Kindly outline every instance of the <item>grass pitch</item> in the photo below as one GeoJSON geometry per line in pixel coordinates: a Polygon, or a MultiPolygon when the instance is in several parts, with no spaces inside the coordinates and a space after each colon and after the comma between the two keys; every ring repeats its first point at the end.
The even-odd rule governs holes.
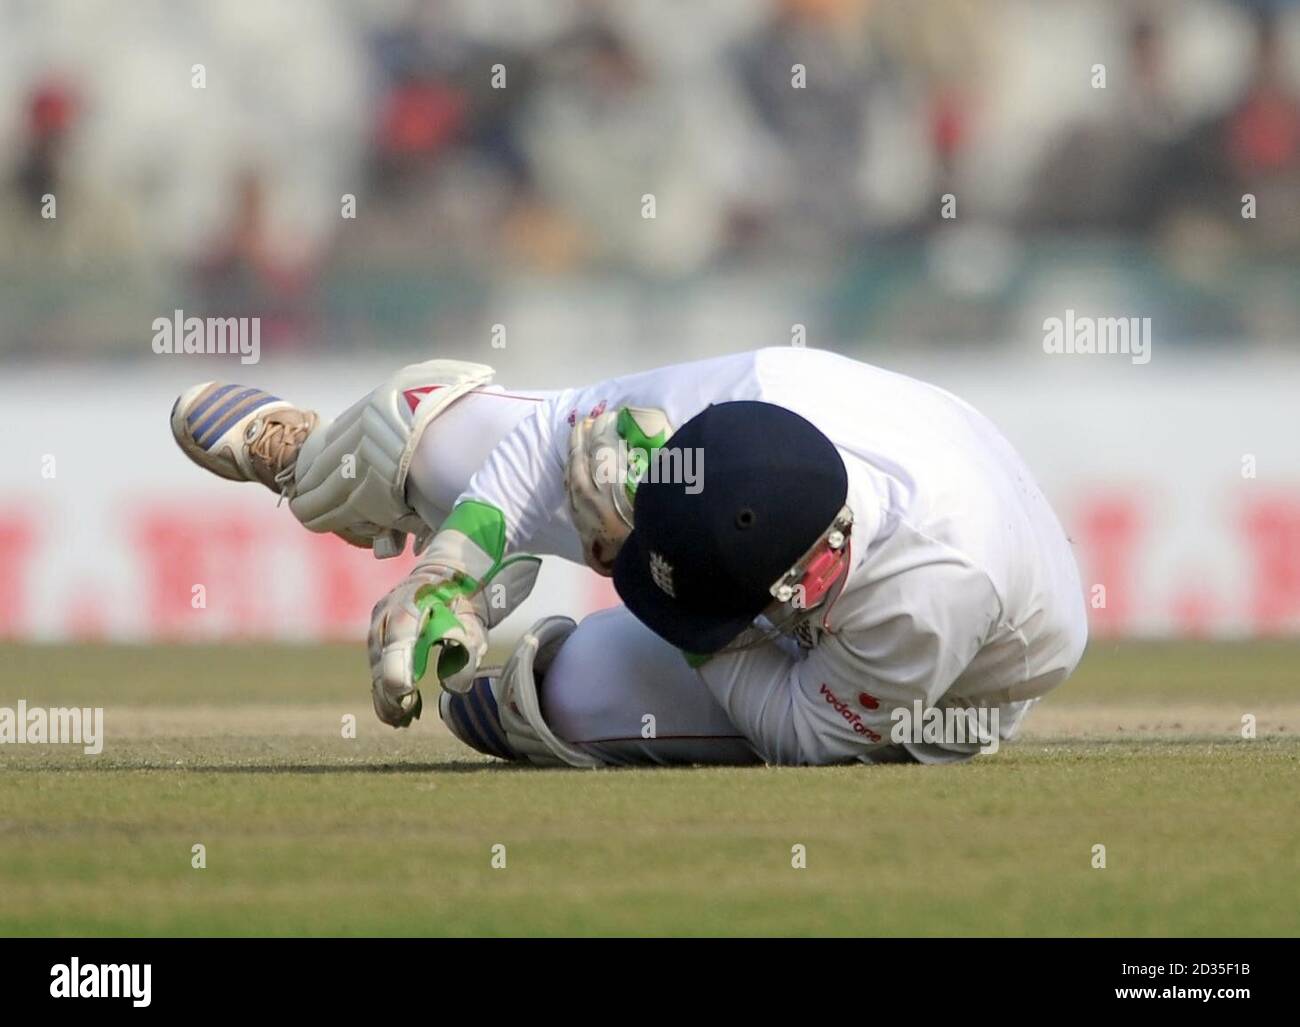
{"type": "Polygon", "coordinates": [[[394,732],[373,719],[361,646],[160,648],[0,646],[0,706],[105,705],[105,752],[89,758],[76,746],[0,745],[0,935],[515,935],[563,934],[800,935],[1300,935],[1300,643],[1093,645],[1076,677],[1032,713],[1021,741],[965,766],[552,771],[517,768],[479,757],[449,736],[426,695],[426,717],[408,732],[394,732]],[[1245,714],[1255,715],[1258,738],[1241,738],[1245,714]],[[357,738],[342,737],[344,715],[356,715],[357,738]],[[191,868],[194,845],[206,849],[206,869],[191,868]],[[791,866],[795,845],[805,846],[807,869],[791,866]],[[1093,868],[1095,845],[1105,845],[1106,868],[1093,868]],[[493,868],[493,846],[505,846],[505,868],[493,868]]]}

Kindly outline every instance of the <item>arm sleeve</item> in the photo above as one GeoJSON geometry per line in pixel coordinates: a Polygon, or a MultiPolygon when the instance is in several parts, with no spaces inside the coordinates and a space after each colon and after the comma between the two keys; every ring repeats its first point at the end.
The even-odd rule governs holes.
{"type": "Polygon", "coordinates": [[[480,468],[472,476],[457,503],[473,500],[494,506],[503,513],[506,524],[506,552],[522,551],[559,556],[582,563],[581,544],[568,513],[564,479],[568,448],[568,412],[579,397],[573,392],[564,392],[538,405],[537,410],[522,419],[494,448],[480,468]]]}
{"type": "MultiPolygon", "coordinates": [[[[915,569],[873,585],[858,616],[834,635],[827,635],[803,658],[789,647],[774,642],[716,657],[699,669],[712,694],[764,759],[773,764],[831,764],[873,759],[897,744],[891,737],[899,709],[913,710],[918,699],[926,708],[939,705],[952,682],[966,669],[998,617],[1000,608],[987,577],[965,564],[945,563],[915,569]]],[[[973,756],[977,745],[934,754],[938,759],[973,756]]],[[[925,760],[910,742],[902,744],[915,758],[925,760]]]]}

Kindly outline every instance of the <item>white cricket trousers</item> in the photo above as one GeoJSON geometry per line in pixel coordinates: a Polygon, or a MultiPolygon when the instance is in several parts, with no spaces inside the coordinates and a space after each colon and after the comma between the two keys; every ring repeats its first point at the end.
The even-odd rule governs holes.
{"type": "Polygon", "coordinates": [[[700,674],[689,666],[682,654],[639,622],[622,606],[589,615],[563,644],[542,681],[540,696],[544,718],[558,736],[585,749],[609,765],[683,764],[744,765],[763,761],[714,697],[700,674]]]}

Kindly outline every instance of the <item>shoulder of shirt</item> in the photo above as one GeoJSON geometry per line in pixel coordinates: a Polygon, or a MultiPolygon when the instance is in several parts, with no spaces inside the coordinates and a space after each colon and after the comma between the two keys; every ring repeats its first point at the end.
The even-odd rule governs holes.
{"type": "MultiPolygon", "coordinates": [[[[1006,603],[991,574],[967,553],[930,535],[903,517],[896,515],[886,518],[893,523],[888,537],[892,538],[902,531],[932,547],[935,558],[917,566],[922,567],[947,568],[960,572],[970,573],[982,580],[998,605],[997,622],[1002,620],[1006,603]]],[[[870,558],[864,554],[860,561],[856,560],[850,570],[844,593],[846,597],[864,588],[869,589],[874,583],[867,568],[870,558]]]]}

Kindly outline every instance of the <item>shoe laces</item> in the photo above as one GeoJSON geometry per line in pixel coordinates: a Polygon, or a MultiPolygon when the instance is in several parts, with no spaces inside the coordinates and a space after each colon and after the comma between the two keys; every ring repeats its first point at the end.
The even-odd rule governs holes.
{"type": "Polygon", "coordinates": [[[280,492],[280,503],[290,493],[298,454],[302,445],[314,426],[315,418],[306,418],[295,423],[280,419],[273,414],[264,419],[262,431],[248,445],[250,460],[264,482],[280,492]]]}

